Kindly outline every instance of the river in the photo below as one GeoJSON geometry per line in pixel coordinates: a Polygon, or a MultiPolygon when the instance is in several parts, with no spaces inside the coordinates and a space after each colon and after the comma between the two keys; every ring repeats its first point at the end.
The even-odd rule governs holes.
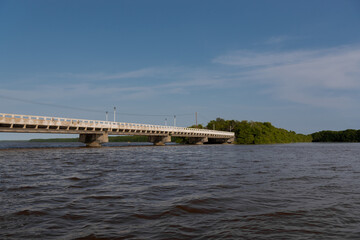
{"type": "Polygon", "coordinates": [[[205,145],[201,146],[179,145],[160,147],[117,144],[110,144],[106,147],[93,149],[80,147],[79,143],[28,143],[0,142],[0,239],[207,239],[360,239],[360,143],[334,144],[311,143],[268,145],[205,145]]]}

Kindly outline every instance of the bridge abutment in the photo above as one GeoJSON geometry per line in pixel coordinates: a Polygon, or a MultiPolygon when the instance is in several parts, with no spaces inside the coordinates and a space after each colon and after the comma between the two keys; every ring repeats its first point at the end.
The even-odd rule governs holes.
{"type": "Polygon", "coordinates": [[[208,140],[209,142],[208,137],[192,137],[188,139],[189,144],[201,145],[208,142],[208,140]]]}
{"type": "Polygon", "coordinates": [[[108,138],[108,133],[95,133],[93,134],[80,134],[79,141],[80,142],[85,143],[87,147],[101,147],[102,142],[103,143],[107,143],[109,141],[108,138]]]}
{"type": "Polygon", "coordinates": [[[171,142],[171,136],[149,136],[148,139],[149,142],[151,142],[156,146],[164,146],[166,142],[171,142]]]}

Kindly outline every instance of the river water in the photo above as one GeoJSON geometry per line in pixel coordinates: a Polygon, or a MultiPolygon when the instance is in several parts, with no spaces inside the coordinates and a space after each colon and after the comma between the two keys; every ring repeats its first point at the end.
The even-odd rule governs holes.
{"type": "Polygon", "coordinates": [[[0,239],[193,239],[360,239],[360,144],[325,144],[317,143],[249,146],[241,145],[167,146],[163,147],[143,146],[120,146],[114,143],[109,147],[95,149],[83,148],[76,143],[2,143],[0,148],[0,239]]]}

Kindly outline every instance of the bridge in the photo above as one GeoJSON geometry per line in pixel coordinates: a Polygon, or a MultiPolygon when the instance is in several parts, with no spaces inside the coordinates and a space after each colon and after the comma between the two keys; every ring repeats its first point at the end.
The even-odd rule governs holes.
{"type": "Polygon", "coordinates": [[[186,138],[190,144],[217,143],[233,143],[235,138],[234,133],[230,132],[203,129],[168,126],[154,125],[134,123],[115,122],[109,121],[92,120],[65,118],[40,116],[24,115],[0,113],[0,132],[35,133],[77,134],[79,134],[79,141],[86,144],[89,147],[99,147],[104,143],[108,142],[108,135],[133,135],[148,136],[148,141],[160,146],[171,141],[171,137],[181,137],[186,138]]]}

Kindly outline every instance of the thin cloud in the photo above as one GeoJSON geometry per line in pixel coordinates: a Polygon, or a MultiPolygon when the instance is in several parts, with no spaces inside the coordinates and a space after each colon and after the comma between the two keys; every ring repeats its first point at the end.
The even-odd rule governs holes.
{"type": "Polygon", "coordinates": [[[301,36],[302,37],[296,36],[281,35],[279,36],[273,36],[269,38],[260,44],[271,45],[280,45],[290,41],[294,41],[306,38],[307,37],[301,36]]]}
{"type": "Polygon", "coordinates": [[[253,52],[245,50],[241,51],[236,51],[232,53],[218,57],[213,60],[213,63],[243,67],[257,67],[272,66],[290,64],[299,62],[316,57],[321,53],[317,51],[302,51],[284,52],[280,53],[276,52],[253,52]]]}
{"type": "Polygon", "coordinates": [[[172,74],[175,74],[181,70],[179,68],[171,67],[165,67],[161,68],[157,67],[152,67],[148,68],[143,68],[132,71],[126,71],[114,73],[67,73],[61,74],[61,73],[54,75],[59,78],[72,79],[90,81],[96,81],[117,80],[123,80],[132,79],[145,78],[160,77],[158,78],[166,77],[172,74]]]}
{"type": "Polygon", "coordinates": [[[272,96],[290,101],[309,105],[327,107],[346,107],[355,102],[352,95],[348,92],[360,88],[360,49],[357,45],[352,47],[344,47],[319,50],[310,50],[283,52],[267,52],[261,53],[257,52],[239,51],[226,55],[215,58],[213,62],[231,66],[233,71],[243,74],[244,78],[238,81],[242,81],[246,79],[266,85],[272,96]]]}
{"type": "Polygon", "coordinates": [[[269,44],[270,45],[274,44],[278,44],[282,43],[291,39],[289,36],[274,36],[265,41],[265,44],[269,44]]]}
{"type": "Polygon", "coordinates": [[[127,100],[139,99],[146,100],[165,95],[188,95],[195,92],[210,91],[218,89],[242,89],[251,88],[254,94],[264,94],[283,101],[298,103],[318,107],[340,108],[344,107],[355,106],[359,98],[356,93],[360,88],[360,46],[349,46],[317,50],[305,50],[273,52],[235,51],[215,58],[211,66],[199,68],[181,67],[158,67],[142,68],[132,71],[115,73],[81,74],[53,74],[62,80],[72,83],[62,84],[42,84],[34,85],[32,89],[12,90],[1,89],[0,94],[7,96],[22,96],[30,100],[46,100],[51,102],[93,99],[102,99],[102,101],[127,100]],[[107,80],[133,79],[133,81],[107,81],[107,80]],[[104,84],[98,84],[101,79],[104,84]]]}

